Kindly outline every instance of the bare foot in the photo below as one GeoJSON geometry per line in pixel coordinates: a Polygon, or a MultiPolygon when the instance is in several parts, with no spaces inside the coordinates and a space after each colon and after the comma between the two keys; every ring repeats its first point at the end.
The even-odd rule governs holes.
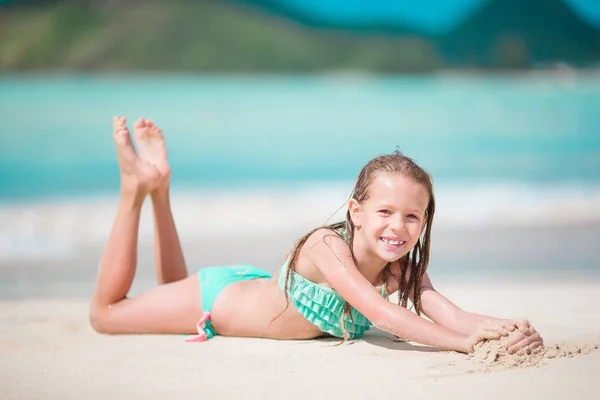
{"type": "Polygon", "coordinates": [[[140,158],[144,161],[156,167],[161,175],[161,179],[160,184],[156,187],[160,190],[168,189],[171,171],[167,159],[167,152],[163,134],[160,128],[151,121],[147,119],[139,119],[134,125],[134,133],[140,158]]]}
{"type": "Polygon", "coordinates": [[[136,153],[132,143],[129,131],[125,125],[126,121],[125,117],[116,116],[113,120],[113,135],[116,147],[119,167],[121,174],[121,178],[122,190],[139,193],[148,194],[158,186],[161,180],[161,173],[155,166],[139,158],[136,153]]]}

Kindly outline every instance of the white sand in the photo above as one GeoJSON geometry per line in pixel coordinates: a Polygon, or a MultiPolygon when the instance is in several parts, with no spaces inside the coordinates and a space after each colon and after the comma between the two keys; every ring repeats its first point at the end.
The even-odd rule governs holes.
{"type": "MultiPolygon", "coordinates": [[[[32,299],[23,301],[0,302],[0,399],[136,398],[151,399],[190,398],[305,399],[311,396],[333,398],[412,398],[561,399],[598,399],[600,395],[600,351],[568,358],[547,359],[530,368],[490,369],[482,361],[467,356],[394,341],[390,334],[372,330],[363,340],[341,346],[334,346],[339,340],[287,341],[218,337],[205,343],[186,343],[178,336],[105,336],[94,333],[87,324],[87,304],[85,300],[32,299]]],[[[543,335],[547,344],[562,342],[582,344],[600,343],[599,283],[586,284],[542,284],[530,287],[511,285],[464,286],[452,285],[438,286],[439,290],[464,308],[499,316],[527,316],[543,335]]]]}

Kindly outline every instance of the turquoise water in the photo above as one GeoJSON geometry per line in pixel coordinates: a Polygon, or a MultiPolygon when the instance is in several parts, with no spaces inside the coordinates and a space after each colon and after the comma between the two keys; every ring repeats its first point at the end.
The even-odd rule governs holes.
{"type": "MultiPolygon", "coordinates": [[[[362,165],[375,155],[399,149],[416,160],[433,174],[436,191],[434,270],[466,275],[497,272],[509,277],[517,272],[581,274],[584,278],[600,272],[597,241],[600,218],[600,77],[563,75],[559,76],[468,77],[445,76],[382,78],[358,76],[276,77],[141,75],[101,76],[68,75],[2,76],[0,80],[0,265],[21,262],[71,264],[79,271],[78,257],[89,257],[89,250],[103,247],[113,224],[119,183],[111,129],[114,114],[129,116],[130,128],[136,118],[148,117],[161,126],[166,136],[173,173],[173,208],[179,235],[191,246],[186,253],[195,264],[204,261],[196,251],[196,243],[217,243],[231,237],[247,237],[249,247],[262,245],[256,236],[292,237],[326,222],[341,219],[352,184],[362,165]]],[[[243,261],[274,265],[289,248],[268,246],[260,259],[247,259],[243,245],[236,251],[243,261]]],[[[152,214],[145,207],[140,228],[140,245],[152,246],[152,214]]],[[[88,260],[91,282],[97,260],[88,260]]]]}
{"type": "Polygon", "coordinates": [[[258,184],[287,185],[304,182],[351,182],[368,158],[398,148],[432,173],[437,184],[444,186],[480,184],[572,185],[583,187],[600,182],[600,77],[589,76],[548,78],[531,76],[472,78],[442,77],[377,78],[359,77],[244,77],[144,75],[110,76],[7,76],[0,77],[0,199],[7,201],[112,192],[118,188],[118,176],[111,136],[111,118],[116,114],[128,116],[131,124],[139,117],[148,117],[161,126],[167,137],[175,187],[188,188],[258,184]]]}

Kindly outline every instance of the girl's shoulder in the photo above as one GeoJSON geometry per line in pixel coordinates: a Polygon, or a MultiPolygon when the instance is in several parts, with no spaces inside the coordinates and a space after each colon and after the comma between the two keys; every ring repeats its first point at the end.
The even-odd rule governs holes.
{"type": "Polygon", "coordinates": [[[321,285],[329,286],[320,270],[315,263],[317,252],[330,251],[334,253],[340,253],[340,259],[346,258],[345,252],[350,253],[346,240],[345,231],[338,229],[334,226],[324,226],[316,229],[308,234],[303,242],[294,260],[293,271],[307,279],[321,285]],[[324,243],[326,247],[319,245],[324,243]]]}
{"type": "Polygon", "coordinates": [[[325,226],[317,228],[308,235],[306,239],[306,243],[314,244],[323,241],[327,242],[327,239],[334,239],[338,238],[343,240],[348,245],[348,234],[345,225],[339,224],[333,224],[335,225],[325,226]]]}

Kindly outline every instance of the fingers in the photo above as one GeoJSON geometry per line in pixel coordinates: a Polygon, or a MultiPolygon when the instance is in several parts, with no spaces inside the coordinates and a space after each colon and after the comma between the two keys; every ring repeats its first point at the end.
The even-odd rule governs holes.
{"type": "Polygon", "coordinates": [[[510,340],[505,346],[509,355],[521,350],[526,352],[526,354],[531,354],[532,350],[543,345],[543,340],[539,334],[539,333],[534,331],[533,333],[527,336],[518,331],[515,336],[515,337],[510,340]]]}
{"type": "Polygon", "coordinates": [[[505,346],[507,349],[512,346],[515,345],[528,337],[520,331],[519,330],[515,330],[515,331],[511,333],[505,343],[505,346]]]}
{"type": "Polygon", "coordinates": [[[514,322],[510,321],[503,321],[501,322],[487,322],[483,327],[488,330],[492,330],[499,333],[502,336],[508,336],[511,332],[515,330],[514,322]]]}
{"type": "Polygon", "coordinates": [[[515,353],[520,354],[526,354],[528,355],[533,354],[537,354],[543,350],[543,342],[540,337],[534,338],[536,337],[531,336],[516,344],[508,348],[507,351],[510,355],[515,353]]]}
{"type": "Polygon", "coordinates": [[[514,320],[514,324],[517,328],[520,331],[525,334],[529,334],[530,332],[531,325],[530,325],[529,321],[528,321],[524,319],[516,319],[518,320],[514,320]]]}
{"type": "Polygon", "coordinates": [[[489,324],[491,325],[486,325],[482,327],[481,326],[480,332],[481,330],[481,334],[498,336],[494,338],[498,338],[503,335],[502,334],[501,327],[494,325],[489,324]]]}
{"type": "Polygon", "coordinates": [[[486,328],[481,328],[476,334],[476,339],[475,343],[477,343],[484,340],[495,340],[500,339],[501,335],[502,336],[501,332],[493,327],[484,327],[486,328]]]}
{"type": "Polygon", "coordinates": [[[502,322],[502,327],[508,332],[513,332],[516,328],[515,322],[508,320],[502,322]]]}
{"type": "Polygon", "coordinates": [[[469,344],[470,344],[470,348],[469,352],[473,351],[475,345],[481,342],[488,340],[495,340],[500,339],[501,335],[499,332],[488,328],[489,327],[480,327],[470,339],[469,344]]]}
{"type": "Polygon", "coordinates": [[[535,355],[533,354],[538,354],[542,352],[544,348],[543,347],[543,340],[536,342],[528,346],[531,350],[530,354],[535,355]],[[530,348],[533,346],[534,346],[532,349],[530,348]]]}
{"type": "Polygon", "coordinates": [[[509,354],[519,353],[520,354],[537,354],[543,350],[543,340],[540,335],[532,325],[526,319],[515,319],[513,320],[508,320],[488,322],[482,324],[473,336],[471,342],[473,347],[480,342],[488,340],[498,340],[505,336],[504,346],[509,354]]]}
{"type": "Polygon", "coordinates": [[[483,333],[482,337],[485,339],[495,340],[500,339],[502,335],[501,332],[499,332],[495,330],[488,330],[483,333]]]}
{"type": "Polygon", "coordinates": [[[512,329],[503,325],[501,328],[502,336],[509,336],[511,332],[512,332],[516,329],[515,328],[513,324],[512,329]]]}
{"type": "Polygon", "coordinates": [[[507,347],[513,346],[522,341],[526,338],[533,337],[540,337],[535,328],[529,324],[527,320],[513,320],[512,322],[517,329],[512,332],[506,342],[507,347]]]}

